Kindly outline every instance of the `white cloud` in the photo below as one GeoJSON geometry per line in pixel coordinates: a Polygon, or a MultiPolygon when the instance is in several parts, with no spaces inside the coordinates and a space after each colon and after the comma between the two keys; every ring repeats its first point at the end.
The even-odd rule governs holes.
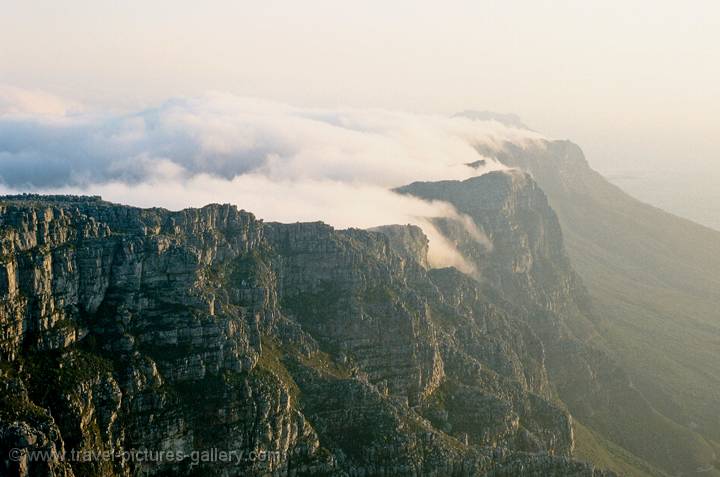
{"type": "Polygon", "coordinates": [[[49,116],[45,107],[28,108],[21,114],[0,115],[0,180],[7,191],[73,192],[103,195],[104,199],[140,206],[160,206],[173,209],[227,201],[252,212],[263,219],[287,222],[322,220],[336,227],[369,227],[393,223],[413,223],[422,226],[431,240],[431,264],[456,266],[468,272],[474,271],[428,222],[428,217],[451,217],[460,221],[477,240],[486,240],[471,220],[458,214],[449,204],[425,201],[393,193],[389,189],[419,180],[463,179],[503,167],[492,158],[480,156],[474,146],[481,144],[500,148],[505,141],[521,144],[544,140],[540,134],[494,122],[377,110],[340,109],[332,110],[297,108],[283,104],[213,93],[202,97],[170,100],[156,108],[125,115],[91,113],[49,116]],[[487,162],[479,171],[465,165],[483,159],[487,162]]]}
{"type": "Polygon", "coordinates": [[[32,115],[55,116],[62,116],[74,111],[82,110],[79,103],[65,99],[40,91],[36,91],[19,88],[0,83],[0,117],[10,115],[32,115]]]}

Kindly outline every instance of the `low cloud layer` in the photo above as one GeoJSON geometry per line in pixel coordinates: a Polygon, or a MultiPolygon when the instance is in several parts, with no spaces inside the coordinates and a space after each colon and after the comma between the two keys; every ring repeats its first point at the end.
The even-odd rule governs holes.
{"type": "Polygon", "coordinates": [[[393,223],[413,223],[422,226],[431,241],[431,264],[452,265],[470,272],[474,271],[428,222],[429,217],[455,217],[482,240],[481,231],[446,203],[429,202],[393,193],[389,189],[419,180],[461,179],[504,168],[492,158],[480,156],[474,145],[500,146],[507,141],[523,145],[544,139],[539,134],[495,122],[377,110],[340,109],[332,110],[297,108],[283,104],[212,93],[198,98],[171,100],[155,108],[128,114],[95,112],[44,94],[0,87],[0,192],[52,192],[98,194],[108,200],[139,206],[160,206],[173,209],[228,201],[265,219],[287,222],[321,220],[340,228],[353,226],[364,228],[393,223]],[[481,170],[466,166],[481,159],[487,163],[481,170]]]}

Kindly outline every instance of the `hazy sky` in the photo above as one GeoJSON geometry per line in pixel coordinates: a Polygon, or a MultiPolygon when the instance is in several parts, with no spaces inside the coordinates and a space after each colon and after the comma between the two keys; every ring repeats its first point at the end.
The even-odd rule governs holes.
{"type": "Polygon", "coordinates": [[[88,103],[121,108],[134,108],[173,96],[189,96],[212,90],[318,107],[377,107],[446,114],[469,108],[518,113],[530,126],[556,138],[570,138],[582,145],[593,164],[601,170],[694,167],[716,172],[720,151],[720,3],[716,1],[434,1],[306,1],[62,0],[0,0],[0,83],[47,91],[88,103]]]}

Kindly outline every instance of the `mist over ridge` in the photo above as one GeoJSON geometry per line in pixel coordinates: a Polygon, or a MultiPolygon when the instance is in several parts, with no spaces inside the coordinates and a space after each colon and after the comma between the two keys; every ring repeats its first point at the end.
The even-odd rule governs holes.
{"type": "Polygon", "coordinates": [[[599,2],[365,1],[176,2],[170,0],[106,2],[5,2],[0,21],[0,391],[0,477],[720,477],[720,122],[720,2],[607,1],[599,2]]]}
{"type": "Polygon", "coordinates": [[[545,139],[541,134],[493,120],[475,120],[465,117],[447,117],[380,110],[345,109],[335,110],[299,108],[280,103],[213,93],[199,97],[171,99],[153,108],[131,113],[97,112],[74,106],[65,108],[61,98],[16,89],[5,89],[0,111],[0,191],[10,194],[20,191],[97,194],[108,200],[146,207],[159,206],[174,209],[229,201],[265,219],[285,222],[321,220],[338,228],[356,227],[366,228],[393,223],[421,225],[431,240],[430,264],[453,265],[470,273],[471,269],[428,221],[434,217],[456,217],[461,224],[470,223],[448,204],[398,195],[390,189],[420,180],[462,179],[507,168],[493,158],[478,154],[476,146],[491,150],[509,142],[520,146],[541,145],[545,139]]]}

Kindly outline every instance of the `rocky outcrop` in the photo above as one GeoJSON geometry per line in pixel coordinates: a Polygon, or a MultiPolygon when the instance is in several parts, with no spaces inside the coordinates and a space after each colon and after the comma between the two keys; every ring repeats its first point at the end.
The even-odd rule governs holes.
{"type": "Polygon", "coordinates": [[[396,253],[407,260],[416,262],[425,268],[429,268],[428,259],[428,251],[429,243],[427,238],[420,227],[412,225],[387,225],[369,229],[373,231],[379,232],[388,237],[391,246],[396,253]]]}
{"type": "MultiPolygon", "coordinates": [[[[561,224],[566,248],[574,269],[580,274],[592,297],[594,312],[588,315],[601,336],[590,338],[605,351],[592,359],[607,363],[618,362],[632,377],[632,387],[625,373],[606,365],[591,367],[585,372],[565,373],[568,391],[563,398],[579,421],[611,441],[672,475],[691,474],[702,468],[705,475],[720,475],[716,468],[717,450],[713,443],[720,439],[719,394],[720,380],[714,371],[720,368],[720,347],[716,327],[720,297],[720,236],[717,232],[668,213],[632,198],[591,168],[580,147],[567,140],[549,140],[524,145],[502,144],[492,148],[478,147],[481,153],[493,157],[505,165],[525,171],[540,185],[561,224]],[[581,385],[590,381],[594,386],[581,385]]],[[[572,346],[587,351],[587,346],[572,346]]]]}
{"type": "MultiPolygon", "coordinates": [[[[3,399],[0,415],[1,462],[7,475],[23,475],[30,461],[11,458],[9,449],[52,451],[38,462],[43,475],[324,475],[507,475],[520,468],[558,475],[595,475],[592,466],[571,461],[574,443],[571,416],[553,396],[544,341],[522,308],[503,298],[523,289],[505,290],[494,279],[483,285],[453,269],[427,270],[427,240],[415,226],[395,226],[374,231],[336,230],[321,223],[289,224],[264,223],[230,205],[216,205],[176,212],[120,206],[96,198],[20,196],[0,199],[0,316],[4,390],[19,399],[3,399]],[[173,451],[184,459],[118,459],[142,451],[173,451]],[[242,457],[232,462],[194,458],[210,448],[242,457]],[[113,457],[81,461],[67,456],[102,451],[113,457]]],[[[563,280],[550,290],[535,288],[550,309],[560,305],[563,280]]],[[[533,241],[517,264],[544,260],[533,241]]],[[[554,228],[540,215],[537,226],[554,228]]],[[[489,214],[484,231],[493,236],[489,214]]]]}
{"type": "MultiPolygon", "coordinates": [[[[516,307],[512,314],[526,324],[541,348],[550,388],[554,390],[575,417],[593,425],[601,434],[644,457],[657,462],[656,451],[641,443],[651,441],[659,428],[662,434],[672,434],[673,425],[662,418],[633,386],[627,374],[615,359],[595,326],[602,321],[602,310],[595,309],[588,293],[565,252],[564,239],[559,222],[544,193],[527,173],[517,170],[496,172],[462,181],[446,181],[430,183],[414,183],[398,190],[402,193],[411,194],[425,199],[447,201],[473,220],[477,226],[493,243],[490,249],[443,219],[436,219],[436,225],[478,269],[483,279],[516,307]]],[[[689,446],[682,438],[676,438],[677,455],[682,455],[689,446]]],[[[533,369],[530,364],[516,361],[508,369],[522,370],[533,369]]],[[[523,349],[517,344],[512,344],[512,350],[523,349]]],[[[522,343],[533,343],[532,339],[525,338],[522,343]]],[[[680,466],[670,463],[670,469],[680,466]]]]}
{"type": "Polygon", "coordinates": [[[465,257],[476,263],[483,277],[510,299],[528,308],[536,308],[557,314],[563,313],[567,307],[588,307],[587,295],[579,279],[573,270],[564,249],[560,225],[543,192],[527,174],[518,171],[494,172],[462,181],[445,181],[425,183],[414,183],[397,190],[402,193],[413,195],[427,199],[448,201],[472,219],[481,232],[489,238],[492,248],[472,235],[452,227],[452,222],[444,219],[435,220],[445,235],[458,242],[459,250],[465,257]]]}

